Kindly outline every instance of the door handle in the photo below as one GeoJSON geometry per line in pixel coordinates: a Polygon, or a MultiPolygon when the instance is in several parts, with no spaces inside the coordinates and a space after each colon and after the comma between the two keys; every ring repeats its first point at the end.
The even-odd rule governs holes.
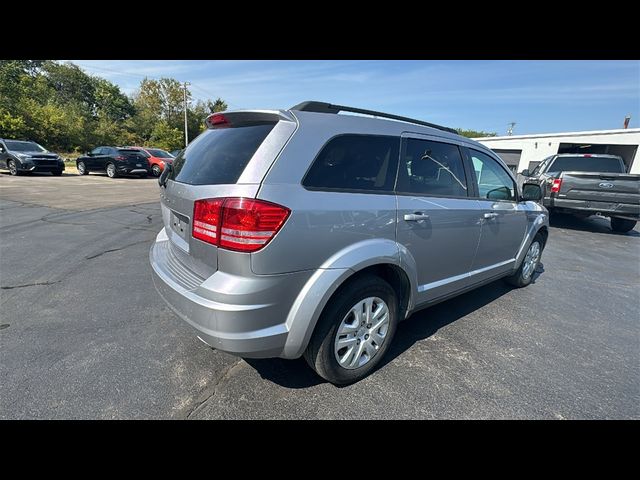
{"type": "Polygon", "coordinates": [[[425,220],[429,218],[429,215],[420,212],[416,212],[412,214],[405,214],[403,218],[404,218],[405,221],[421,221],[425,220]]]}
{"type": "Polygon", "coordinates": [[[498,217],[500,215],[497,213],[484,213],[483,216],[484,219],[493,219],[498,217]]]}

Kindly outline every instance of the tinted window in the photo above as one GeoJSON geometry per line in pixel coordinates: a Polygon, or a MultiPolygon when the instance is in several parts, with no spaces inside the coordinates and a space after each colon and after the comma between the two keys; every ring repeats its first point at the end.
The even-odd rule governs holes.
{"type": "Polygon", "coordinates": [[[577,156],[573,157],[559,157],[550,165],[549,172],[577,171],[586,172],[608,172],[625,173],[620,161],[618,158],[604,157],[590,157],[577,156]]]}
{"type": "Polygon", "coordinates": [[[276,123],[264,123],[227,128],[208,129],[195,139],[174,161],[171,178],[178,182],[196,185],[209,184],[231,184],[236,183],[252,156],[273,128],[276,123]]]}
{"type": "Polygon", "coordinates": [[[462,197],[467,196],[467,184],[462,159],[459,149],[456,145],[410,138],[406,140],[406,145],[400,167],[398,191],[406,193],[440,196],[449,196],[462,197]]]}
{"type": "Polygon", "coordinates": [[[100,155],[103,149],[102,147],[98,147],[94,149],[91,152],[92,155],[100,155]]]}
{"type": "Polygon", "coordinates": [[[511,177],[501,165],[494,159],[483,153],[474,150],[470,150],[473,167],[475,171],[480,197],[496,200],[509,200],[514,201],[516,198],[516,192],[515,185],[511,177]]]}
{"type": "Polygon", "coordinates": [[[330,140],[320,152],[302,182],[304,186],[315,188],[350,190],[377,191],[393,191],[400,142],[399,137],[363,135],[341,135],[330,140]]]}

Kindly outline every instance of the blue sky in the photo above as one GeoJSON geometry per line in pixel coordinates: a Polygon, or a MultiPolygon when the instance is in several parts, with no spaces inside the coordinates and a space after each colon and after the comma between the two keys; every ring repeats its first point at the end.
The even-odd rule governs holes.
{"type": "Polygon", "coordinates": [[[305,100],[318,100],[399,114],[449,126],[496,132],[504,136],[509,122],[516,122],[513,134],[522,134],[622,128],[624,116],[631,114],[630,128],[640,127],[640,61],[333,61],[323,60],[301,61],[196,61],[72,60],[88,73],[104,77],[119,85],[126,94],[133,93],[143,77],[158,78],[165,76],[192,83],[191,92],[195,98],[223,98],[233,108],[287,108],[305,100]]]}

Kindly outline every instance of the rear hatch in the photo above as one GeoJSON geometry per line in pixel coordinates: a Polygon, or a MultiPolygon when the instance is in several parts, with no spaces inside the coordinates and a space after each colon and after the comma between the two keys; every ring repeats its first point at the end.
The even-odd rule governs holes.
{"type": "Polygon", "coordinates": [[[120,156],[124,157],[124,162],[126,162],[127,166],[134,169],[139,168],[148,169],[149,167],[148,162],[145,156],[139,151],[135,149],[119,149],[118,152],[120,156]]]}
{"type": "MultiPolygon", "coordinates": [[[[169,240],[170,258],[204,279],[218,270],[218,247],[192,236],[194,204],[197,200],[228,197],[256,198],[262,179],[296,128],[295,118],[283,111],[239,111],[212,115],[207,121],[208,128],[194,140],[173,160],[173,167],[165,186],[161,188],[161,206],[164,225],[169,240]]],[[[246,253],[233,252],[234,255],[250,255],[246,253]]]]}

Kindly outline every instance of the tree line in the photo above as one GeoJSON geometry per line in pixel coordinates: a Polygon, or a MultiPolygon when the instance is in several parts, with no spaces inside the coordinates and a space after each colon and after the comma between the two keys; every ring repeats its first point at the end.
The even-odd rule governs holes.
{"type": "MultiPolygon", "coordinates": [[[[184,109],[182,84],[173,78],[143,79],[138,88],[131,96],[125,95],[118,86],[103,78],[86,74],[81,68],[71,62],[61,63],[54,61],[20,60],[1,60],[0,65],[0,137],[32,140],[42,144],[48,149],[69,152],[83,152],[98,145],[146,145],[172,150],[184,147],[184,109]]],[[[194,139],[204,128],[204,120],[210,113],[227,110],[227,104],[221,99],[191,102],[191,93],[187,88],[189,138],[194,139]]]]}
{"type": "MultiPolygon", "coordinates": [[[[153,146],[170,150],[182,148],[184,144],[183,86],[174,78],[142,79],[138,89],[130,96],[125,95],[118,86],[101,77],[86,74],[81,68],[71,62],[61,63],[54,61],[24,60],[0,60],[0,137],[32,140],[42,144],[48,149],[67,152],[83,152],[98,145],[130,145],[153,146]]],[[[193,140],[204,128],[204,120],[210,113],[227,110],[227,104],[220,98],[213,100],[188,102],[188,136],[193,140]]],[[[461,135],[469,137],[496,136],[493,132],[457,129],[461,135]]],[[[187,89],[187,99],[191,101],[191,93],[187,89]]]]}

